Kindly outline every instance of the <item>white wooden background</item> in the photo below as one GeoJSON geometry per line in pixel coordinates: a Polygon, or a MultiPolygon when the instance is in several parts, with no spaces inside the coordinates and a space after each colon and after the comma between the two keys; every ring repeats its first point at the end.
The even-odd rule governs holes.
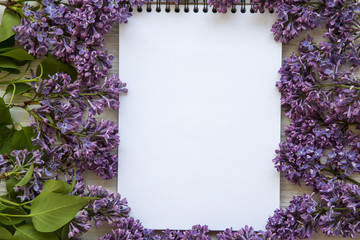
{"type": "MultiPolygon", "coordinates": [[[[294,195],[301,195],[304,193],[310,194],[311,190],[305,187],[300,187],[291,183],[282,177],[280,187],[281,191],[281,207],[285,207],[289,205],[289,202],[294,195]]],[[[119,30],[117,23],[106,37],[105,44],[109,51],[114,55],[115,59],[113,62],[113,67],[111,70],[111,74],[118,74],[118,59],[119,51],[118,38],[119,30]]],[[[85,177],[87,185],[100,185],[112,192],[116,192],[117,188],[117,183],[116,178],[109,180],[102,180],[93,174],[91,173],[86,173],[85,177]]],[[[287,44],[283,44],[283,59],[291,55],[292,53],[297,51],[298,40],[294,40],[287,44]]],[[[88,240],[98,239],[98,236],[102,236],[105,232],[109,232],[111,230],[104,228],[100,229],[93,229],[81,238],[88,240]]],[[[18,109],[12,109],[12,115],[19,123],[25,124],[29,122],[26,112],[19,111],[18,109]]],[[[117,121],[119,115],[114,111],[105,111],[102,117],[110,120],[117,121]]],[[[328,237],[321,233],[315,233],[312,238],[317,240],[326,239],[341,239],[341,237],[328,237]]],[[[284,139],[284,126],[288,125],[290,121],[282,114],[281,129],[282,139],[284,139]]],[[[322,30],[319,29],[311,32],[311,34],[316,40],[321,40],[322,36],[322,30]]],[[[4,183],[2,182],[0,186],[0,194],[4,193],[5,191],[4,183]]],[[[309,32],[300,34],[299,40],[304,39],[309,32]]],[[[0,18],[2,18],[4,8],[0,6],[0,18]]],[[[0,85],[0,94],[3,94],[4,87],[0,85]]],[[[244,226],[233,226],[233,229],[238,229],[244,226]]],[[[131,203],[129,203],[129,204],[131,208],[131,203]]]]}

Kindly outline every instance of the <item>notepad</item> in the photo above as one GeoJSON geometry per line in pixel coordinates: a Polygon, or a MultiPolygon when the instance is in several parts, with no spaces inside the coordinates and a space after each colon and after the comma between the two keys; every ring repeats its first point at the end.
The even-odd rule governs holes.
{"type": "Polygon", "coordinates": [[[122,81],[128,84],[129,93],[120,97],[119,123],[120,132],[118,192],[128,200],[132,216],[140,220],[147,229],[187,229],[196,224],[208,225],[211,230],[223,230],[230,227],[237,229],[249,224],[256,229],[264,229],[268,218],[280,204],[279,178],[272,161],[280,140],[280,96],[274,84],[279,78],[278,71],[281,64],[281,44],[274,41],[270,30],[276,16],[268,13],[228,13],[224,14],[184,12],[181,5],[181,12],[135,12],[127,24],[120,24],[119,74],[122,81]]]}

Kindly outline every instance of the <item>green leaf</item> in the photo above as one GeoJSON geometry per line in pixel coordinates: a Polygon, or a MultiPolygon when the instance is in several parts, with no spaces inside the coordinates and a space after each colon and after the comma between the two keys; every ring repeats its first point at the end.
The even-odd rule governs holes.
{"type": "Polygon", "coordinates": [[[69,194],[74,188],[76,183],[76,172],[74,169],[74,174],[72,182],[70,192],[69,190],[69,194]]]}
{"type": "Polygon", "coordinates": [[[72,185],[67,184],[66,182],[53,179],[50,179],[46,181],[43,186],[42,193],[44,193],[44,194],[49,192],[61,194],[62,195],[70,193],[73,190],[72,185]]]}
{"type": "Polygon", "coordinates": [[[0,29],[1,34],[0,37],[0,42],[1,42],[11,37],[16,33],[12,31],[12,27],[20,24],[20,16],[15,12],[7,8],[6,8],[1,22],[0,29]]]}
{"type": "MultiPolygon", "coordinates": [[[[24,83],[15,83],[16,88],[15,91],[15,95],[19,95],[24,93],[30,90],[31,88],[32,87],[28,84],[24,83]]],[[[11,83],[10,86],[9,84],[6,90],[6,94],[12,94],[14,89],[14,87],[11,83]]]]}
{"type": "Polygon", "coordinates": [[[15,132],[13,137],[11,145],[13,149],[18,150],[26,149],[30,151],[30,150],[34,149],[34,146],[32,142],[32,138],[34,135],[33,131],[33,127],[24,127],[20,130],[15,132]]]}
{"type": "Polygon", "coordinates": [[[15,176],[11,176],[10,178],[6,180],[6,188],[7,192],[10,192],[12,189],[13,191],[13,189],[20,180],[18,180],[15,176]]]}
{"type": "Polygon", "coordinates": [[[9,207],[9,206],[6,205],[1,202],[0,203],[0,211],[2,211],[9,207]]]}
{"type": "Polygon", "coordinates": [[[0,98],[0,126],[12,124],[12,121],[9,109],[6,105],[3,99],[4,98],[0,98]]]}
{"type": "Polygon", "coordinates": [[[87,204],[89,200],[93,200],[95,198],[84,197],[80,197],[72,195],[61,195],[57,193],[51,192],[42,193],[33,200],[32,203],[30,215],[32,217],[32,221],[36,229],[41,232],[52,232],[58,230],[73,219],[78,211],[83,208],[87,204]]]}
{"type": "MultiPolygon", "coordinates": [[[[13,136],[16,131],[17,130],[7,128],[6,126],[0,126],[0,154],[9,154],[13,150],[11,146],[11,141],[13,136]]],[[[1,112],[1,109],[0,111],[1,112]]],[[[1,116],[1,113],[0,114],[1,116]]]]}
{"type": "Polygon", "coordinates": [[[54,124],[54,122],[50,115],[49,114],[45,114],[45,117],[48,119],[51,124],[54,124]]]}
{"type": "Polygon", "coordinates": [[[68,237],[69,231],[69,224],[66,224],[61,230],[61,239],[63,240],[67,240],[70,238],[68,237]]]}
{"type": "MultiPolygon", "coordinates": [[[[22,222],[27,218],[24,217],[11,217],[11,222],[8,217],[6,217],[0,216],[0,223],[7,225],[18,224],[22,222]]],[[[15,215],[29,215],[20,207],[18,208],[8,208],[4,210],[1,211],[1,213],[15,215]]]]}
{"type": "Polygon", "coordinates": [[[18,70],[19,72],[18,67],[13,60],[7,57],[1,56],[0,57],[0,68],[5,69],[5,70],[8,69],[18,70]]]}
{"type": "Polygon", "coordinates": [[[5,48],[0,48],[0,53],[2,53],[12,50],[16,49],[17,48],[9,47],[3,47],[5,48]]]}
{"type": "Polygon", "coordinates": [[[13,74],[19,74],[20,72],[20,70],[18,69],[8,68],[4,68],[0,67],[0,72],[7,72],[13,74]]]}
{"type": "MultiPolygon", "coordinates": [[[[48,53],[48,57],[42,62],[43,69],[43,73],[42,78],[44,79],[48,79],[50,74],[51,75],[52,75],[59,72],[63,72],[69,74],[74,81],[77,77],[77,73],[76,69],[72,66],[68,64],[56,59],[56,58],[49,54],[48,53]]],[[[38,77],[40,74],[40,66],[38,66],[36,74],[38,77]]]]}
{"type": "Polygon", "coordinates": [[[9,200],[15,202],[20,202],[19,198],[17,198],[17,195],[19,195],[19,193],[15,193],[15,191],[13,189],[15,186],[20,180],[15,177],[16,176],[11,176],[10,178],[6,179],[6,186],[7,194],[1,197],[7,200],[9,200]]]}
{"type": "Polygon", "coordinates": [[[25,61],[25,60],[29,61],[33,61],[34,59],[34,57],[29,54],[28,53],[28,52],[22,49],[16,49],[1,53],[0,52],[0,56],[8,57],[14,59],[18,61],[25,61]]]}
{"type": "Polygon", "coordinates": [[[6,48],[13,47],[15,44],[15,37],[13,36],[1,42],[0,43],[0,47],[1,49],[6,48]]]}
{"type": "Polygon", "coordinates": [[[57,240],[59,239],[56,234],[56,233],[53,232],[49,233],[45,233],[37,231],[32,224],[27,224],[16,228],[16,231],[15,231],[13,240],[57,240]]]}
{"type": "Polygon", "coordinates": [[[23,186],[28,183],[30,179],[32,176],[33,171],[34,167],[34,164],[31,164],[30,168],[28,170],[25,175],[20,182],[19,182],[14,186],[23,186]]]}
{"type": "Polygon", "coordinates": [[[6,240],[11,239],[12,239],[13,235],[5,228],[4,227],[0,227],[0,239],[6,240]]]}
{"type": "Polygon", "coordinates": [[[32,99],[33,97],[33,95],[29,93],[23,93],[22,96],[32,99]]]}

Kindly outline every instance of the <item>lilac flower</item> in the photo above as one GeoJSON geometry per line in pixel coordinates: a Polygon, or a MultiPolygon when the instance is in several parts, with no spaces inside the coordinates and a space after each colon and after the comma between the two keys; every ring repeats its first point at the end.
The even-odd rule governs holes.
{"type": "Polygon", "coordinates": [[[83,55],[89,51],[85,45],[78,45],[77,48],[79,50],[79,54],[82,55],[83,55]]]}
{"type": "Polygon", "coordinates": [[[67,119],[65,119],[64,122],[58,122],[57,125],[60,129],[61,127],[61,133],[63,134],[67,131],[72,129],[73,128],[71,124],[69,124],[69,120],[67,119]]]}
{"type": "Polygon", "coordinates": [[[43,40],[46,36],[47,38],[47,33],[45,32],[37,32],[37,39],[39,42],[43,42],[43,40]]]}
{"type": "Polygon", "coordinates": [[[111,10],[115,8],[118,8],[119,6],[119,1],[121,0],[110,0],[110,2],[108,6],[111,10]]]}

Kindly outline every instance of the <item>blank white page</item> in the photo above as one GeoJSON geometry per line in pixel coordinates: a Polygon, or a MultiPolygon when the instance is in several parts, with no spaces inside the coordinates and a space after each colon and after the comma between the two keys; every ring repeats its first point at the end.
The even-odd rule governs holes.
{"type": "Polygon", "coordinates": [[[162,13],[150,12],[135,13],[127,24],[120,24],[120,79],[128,84],[129,93],[120,97],[121,106],[119,116],[120,132],[118,190],[129,202],[132,216],[141,220],[146,228],[159,229],[187,229],[196,224],[207,224],[211,230],[223,230],[229,227],[237,229],[247,224],[259,229],[264,229],[267,219],[279,205],[279,175],[274,168],[272,160],[280,140],[280,97],[275,85],[281,63],[281,44],[275,42],[270,30],[275,18],[272,14],[230,13],[225,14],[176,12],[166,13],[163,8],[162,13]]]}

